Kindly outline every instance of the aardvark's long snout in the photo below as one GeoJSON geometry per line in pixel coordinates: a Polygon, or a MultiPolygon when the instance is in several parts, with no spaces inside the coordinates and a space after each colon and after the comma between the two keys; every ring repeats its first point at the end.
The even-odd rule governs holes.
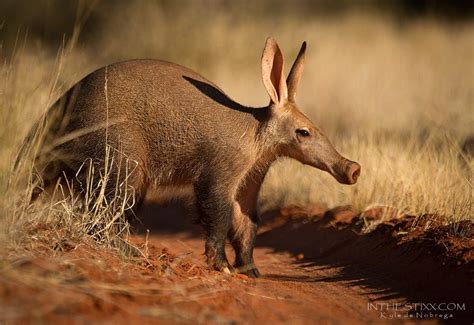
{"type": "Polygon", "coordinates": [[[344,158],[342,158],[337,164],[335,172],[336,175],[334,175],[340,183],[347,184],[351,185],[356,183],[361,171],[361,166],[357,163],[344,158]]]}

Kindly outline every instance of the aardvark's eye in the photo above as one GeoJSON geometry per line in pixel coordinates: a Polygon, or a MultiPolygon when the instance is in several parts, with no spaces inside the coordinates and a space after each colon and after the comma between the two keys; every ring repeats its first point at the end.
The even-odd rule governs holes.
{"type": "Polygon", "coordinates": [[[300,128],[302,129],[297,129],[296,132],[298,135],[305,137],[309,137],[310,135],[310,133],[308,129],[306,128],[300,128]]]}

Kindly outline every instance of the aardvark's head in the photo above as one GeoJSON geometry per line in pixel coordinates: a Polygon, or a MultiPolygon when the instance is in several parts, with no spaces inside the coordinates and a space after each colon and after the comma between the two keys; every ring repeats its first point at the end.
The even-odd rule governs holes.
{"type": "Polygon", "coordinates": [[[339,182],[345,184],[354,184],[359,176],[361,168],[359,164],[341,156],[326,137],[298,108],[295,102],[297,87],[303,70],[306,45],[305,41],[302,46],[286,81],[284,77],[284,68],[283,55],[277,44],[273,39],[269,38],[266,43],[262,58],[262,74],[265,87],[270,97],[270,117],[267,122],[267,129],[273,139],[277,144],[282,153],[303,163],[328,172],[339,182]]]}

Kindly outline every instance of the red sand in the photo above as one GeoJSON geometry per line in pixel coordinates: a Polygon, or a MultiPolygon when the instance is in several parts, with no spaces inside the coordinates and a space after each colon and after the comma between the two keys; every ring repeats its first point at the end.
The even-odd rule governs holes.
{"type": "MultiPolygon", "coordinates": [[[[172,323],[326,323],[347,324],[393,322],[396,314],[402,315],[397,321],[406,322],[423,319],[427,322],[440,322],[439,314],[451,314],[453,323],[472,323],[474,313],[473,288],[473,228],[471,223],[459,224],[465,231],[464,237],[455,237],[449,228],[438,224],[432,225],[429,231],[422,231],[429,217],[416,218],[405,216],[385,223],[369,234],[362,234],[360,220],[350,209],[344,207],[325,212],[318,207],[308,208],[289,207],[275,214],[267,214],[258,237],[254,260],[264,277],[256,280],[239,275],[228,275],[208,271],[204,263],[202,237],[198,228],[183,218],[183,208],[173,205],[158,206],[150,205],[142,213],[143,227],[151,230],[148,240],[148,259],[141,258],[132,262],[122,260],[110,251],[97,249],[85,244],[62,243],[55,257],[45,254],[24,258],[16,262],[14,272],[0,278],[0,322],[46,321],[64,323],[98,321],[137,323],[149,322],[172,323]],[[438,303],[458,303],[465,311],[436,311],[438,303]],[[398,313],[392,310],[398,305],[398,313]]],[[[136,244],[144,245],[146,234],[138,234],[132,239],[136,244]]],[[[382,212],[376,209],[365,214],[376,219],[382,212]]]]}

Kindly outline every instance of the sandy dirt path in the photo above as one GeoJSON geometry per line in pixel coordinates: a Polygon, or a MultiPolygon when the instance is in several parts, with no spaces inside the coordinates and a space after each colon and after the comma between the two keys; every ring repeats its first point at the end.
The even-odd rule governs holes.
{"type": "MultiPolygon", "coordinates": [[[[265,216],[257,238],[254,261],[264,277],[256,279],[234,274],[230,275],[208,270],[203,256],[204,242],[201,229],[192,222],[186,209],[180,204],[159,204],[147,202],[139,215],[141,223],[134,225],[137,232],[131,239],[141,250],[143,257],[122,258],[111,250],[82,242],[75,242],[59,236],[55,242],[51,232],[46,232],[44,241],[40,241],[31,253],[2,266],[0,280],[0,324],[32,323],[79,324],[99,323],[124,324],[330,324],[435,323],[472,324],[474,317],[474,274],[472,233],[458,239],[447,234],[446,229],[434,227],[430,230],[412,230],[414,219],[410,217],[395,219],[368,234],[361,233],[360,218],[346,207],[328,211],[319,207],[289,208],[265,216]],[[450,304],[452,310],[440,310],[439,303],[450,304]]],[[[229,260],[233,260],[232,251],[228,249],[229,260]]]]}
{"type": "MultiPolygon", "coordinates": [[[[336,280],[338,272],[338,267],[302,266],[297,259],[289,253],[281,252],[275,252],[270,248],[258,247],[255,252],[255,257],[263,277],[257,280],[235,277],[230,277],[227,290],[208,299],[211,300],[226,300],[228,307],[218,306],[216,312],[221,313],[221,317],[230,321],[263,323],[275,321],[279,322],[325,324],[339,324],[381,322],[380,313],[375,311],[368,311],[368,303],[373,299],[381,298],[381,294],[374,293],[360,286],[351,284],[349,280],[336,280]]],[[[194,264],[205,268],[203,253],[204,241],[199,238],[194,238],[182,233],[171,235],[153,235],[149,238],[150,244],[159,247],[167,247],[175,254],[185,256],[194,264]]],[[[401,302],[399,301],[383,299],[382,302],[401,302]]],[[[202,303],[214,303],[201,300],[202,303]]]]}
{"type": "MultiPolygon", "coordinates": [[[[202,307],[210,306],[224,320],[246,323],[263,323],[270,322],[316,324],[345,324],[397,322],[410,323],[414,321],[419,322],[437,323],[440,319],[436,316],[429,319],[427,311],[408,313],[405,303],[433,303],[447,299],[465,302],[466,287],[463,292],[455,291],[463,285],[454,283],[450,296],[444,287],[430,292],[433,283],[425,283],[418,287],[416,279],[429,277],[433,270],[429,260],[413,264],[415,257],[411,252],[391,252],[391,243],[384,244],[377,236],[362,237],[351,228],[345,228],[344,224],[354,216],[351,212],[343,210],[327,214],[316,207],[304,210],[293,209],[276,218],[267,218],[258,237],[255,253],[255,260],[263,277],[257,280],[235,276],[229,277],[223,292],[212,297],[202,307]],[[320,214],[319,221],[309,222],[303,216],[320,214]],[[393,308],[382,310],[385,305],[401,304],[399,312],[394,312],[393,308]]],[[[158,247],[166,247],[174,254],[185,256],[193,264],[205,269],[203,252],[204,242],[200,230],[187,219],[176,219],[176,215],[186,215],[182,208],[171,205],[149,207],[143,214],[143,221],[152,223],[145,226],[153,230],[149,238],[149,243],[158,247]]],[[[232,251],[228,247],[228,259],[233,260],[232,251]]],[[[450,278],[440,272],[439,276],[449,282],[450,278]]],[[[439,277],[431,279],[434,283],[439,284],[439,277]]],[[[453,313],[453,318],[461,317],[453,313]]]]}

